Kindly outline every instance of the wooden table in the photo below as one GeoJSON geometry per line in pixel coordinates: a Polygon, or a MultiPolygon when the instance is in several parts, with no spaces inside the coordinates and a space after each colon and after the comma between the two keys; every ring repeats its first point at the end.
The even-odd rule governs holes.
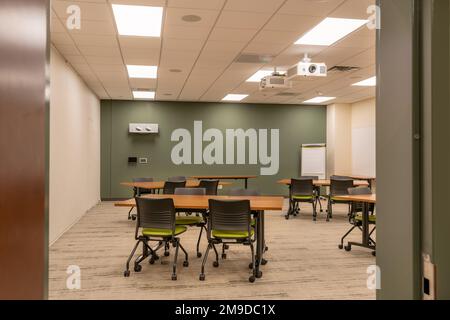
{"type": "Polygon", "coordinates": [[[376,179],[376,177],[360,175],[351,175],[347,176],[349,177],[356,180],[360,180],[367,181],[368,183],[369,188],[372,189],[373,183],[376,179]]]}
{"type": "MultiPolygon", "coordinates": [[[[331,185],[331,180],[327,179],[322,179],[320,180],[314,180],[313,182],[314,186],[319,187],[326,187],[331,185]]],[[[364,186],[368,186],[369,184],[367,181],[357,180],[354,181],[354,185],[355,187],[364,186]]],[[[282,179],[276,182],[279,184],[286,185],[290,186],[291,182],[291,179],[282,179]]]]}
{"type": "Polygon", "coordinates": [[[193,176],[190,178],[201,180],[215,179],[224,180],[244,180],[244,185],[246,190],[248,187],[248,179],[253,179],[258,177],[254,175],[204,175],[202,176],[193,176]]]}
{"type": "MultiPolygon", "coordinates": [[[[239,200],[246,199],[250,200],[251,211],[256,212],[256,240],[257,244],[256,249],[256,268],[255,273],[257,277],[261,277],[263,272],[260,272],[260,265],[264,265],[268,261],[262,258],[265,250],[264,213],[265,210],[282,211],[284,201],[283,197],[257,196],[240,197],[236,196],[219,196],[185,195],[162,195],[148,194],[143,196],[144,198],[159,199],[164,199],[169,198],[173,199],[175,208],[181,209],[204,210],[209,208],[209,199],[226,200],[239,200]]],[[[115,203],[115,206],[122,207],[132,207],[136,206],[135,199],[128,199],[130,200],[120,201],[115,203]]]]}
{"type": "MultiPolygon", "coordinates": [[[[146,189],[155,190],[159,190],[164,188],[165,181],[154,181],[152,182],[124,182],[120,183],[121,185],[129,187],[141,188],[146,189]]],[[[199,186],[200,181],[196,180],[186,180],[186,187],[189,188],[195,188],[199,186]]],[[[219,181],[219,185],[224,186],[231,185],[232,183],[231,182],[227,182],[219,181]]]]}
{"type": "Polygon", "coordinates": [[[371,244],[370,238],[369,221],[369,204],[376,204],[376,194],[369,195],[352,195],[334,196],[338,200],[349,201],[363,203],[362,227],[363,231],[362,232],[362,243],[348,242],[349,248],[353,245],[368,248],[374,250],[376,249],[376,246],[371,244]]]}

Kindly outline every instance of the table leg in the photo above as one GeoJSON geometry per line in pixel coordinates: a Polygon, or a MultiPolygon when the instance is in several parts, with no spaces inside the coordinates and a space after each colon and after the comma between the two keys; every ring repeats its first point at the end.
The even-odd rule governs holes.
{"type": "Polygon", "coordinates": [[[245,180],[245,189],[248,189],[248,179],[247,178],[243,179],[245,180]]]}
{"type": "Polygon", "coordinates": [[[263,211],[259,211],[256,223],[256,235],[257,239],[256,254],[256,260],[254,273],[256,278],[260,278],[262,277],[262,273],[260,270],[260,266],[262,262],[264,241],[264,230],[263,225],[264,213],[263,211]]]}
{"type": "Polygon", "coordinates": [[[369,204],[365,202],[363,205],[363,222],[362,220],[363,227],[362,225],[363,231],[363,245],[368,247],[370,246],[369,237],[369,204]]]}

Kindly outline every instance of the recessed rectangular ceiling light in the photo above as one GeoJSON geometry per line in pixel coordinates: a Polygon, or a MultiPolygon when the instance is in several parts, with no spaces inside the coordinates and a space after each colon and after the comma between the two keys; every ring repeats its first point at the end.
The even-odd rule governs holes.
{"type": "Polygon", "coordinates": [[[359,28],[368,22],[368,20],[354,19],[332,18],[325,18],[323,21],[296,41],[295,44],[308,45],[330,46],[336,42],[359,28]]]}
{"type": "Polygon", "coordinates": [[[163,7],[142,6],[134,5],[126,5],[112,4],[112,7],[116,23],[119,35],[130,36],[160,37],[163,12],[163,7]]]}
{"type": "Polygon", "coordinates": [[[319,96],[303,102],[305,104],[309,104],[307,103],[313,104],[317,104],[326,102],[337,98],[335,97],[329,97],[319,96]]]}
{"type": "Polygon", "coordinates": [[[133,97],[136,99],[154,99],[155,95],[155,92],[153,91],[133,91],[133,97]]]}
{"type": "Polygon", "coordinates": [[[130,78],[150,78],[152,79],[157,78],[157,66],[153,66],[135,65],[127,65],[128,74],[130,78]]]}
{"type": "MultiPolygon", "coordinates": [[[[248,79],[247,78],[246,82],[258,82],[258,84],[261,80],[263,78],[270,75],[275,71],[271,70],[259,70],[252,76],[248,79]]],[[[285,74],[285,72],[279,72],[277,73],[284,74],[285,74]]]]}
{"type": "Polygon", "coordinates": [[[372,78],[367,79],[356,83],[351,86],[361,86],[366,87],[364,86],[371,87],[376,86],[376,77],[372,77],[372,78]]]}
{"type": "Polygon", "coordinates": [[[247,97],[249,96],[246,94],[228,94],[221,100],[224,101],[241,101],[247,97]]]}

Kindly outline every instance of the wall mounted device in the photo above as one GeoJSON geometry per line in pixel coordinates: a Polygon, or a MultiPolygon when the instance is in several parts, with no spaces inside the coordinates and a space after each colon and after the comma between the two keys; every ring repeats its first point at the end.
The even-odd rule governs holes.
{"type": "Polygon", "coordinates": [[[143,123],[130,123],[129,126],[129,133],[146,134],[151,134],[158,133],[159,131],[159,125],[157,124],[143,123]]]}
{"type": "Polygon", "coordinates": [[[138,158],[136,157],[128,157],[128,164],[137,164],[138,158]]]}

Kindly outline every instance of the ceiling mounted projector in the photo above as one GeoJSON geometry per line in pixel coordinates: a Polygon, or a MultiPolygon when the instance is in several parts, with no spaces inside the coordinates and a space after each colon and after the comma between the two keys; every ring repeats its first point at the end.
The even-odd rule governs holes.
{"type": "Polygon", "coordinates": [[[289,89],[292,87],[292,83],[287,78],[285,74],[281,74],[279,73],[275,70],[272,74],[273,75],[266,76],[261,79],[260,85],[259,87],[260,91],[275,91],[280,90],[289,89]]]}
{"type": "Polygon", "coordinates": [[[327,77],[327,67],[325,63],[316,63],[311,61],[311,60],[306,53],[304,59],[297,64],[290,68],[287,72],[287,80],[295,80],[300,78],[309,77],[327,77]]]}

